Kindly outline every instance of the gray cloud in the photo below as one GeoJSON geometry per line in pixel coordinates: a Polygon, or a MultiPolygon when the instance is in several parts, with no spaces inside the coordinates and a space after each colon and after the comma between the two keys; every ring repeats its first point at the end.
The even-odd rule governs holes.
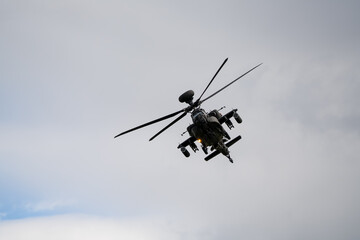
{"type": "Polygon", "coordinates": [[[359,222],[359,152],[358,104],[359,71],[355,65],[359,55],[358,2],[314,1],[310,4],[298,1],[252,2],[245,1],[164,3],[157,1],[150,3],[119,3],[111,1],[87,3],[80,1],[44,3],[37,1],[15,2],[1,2],[0,32],[4,36],[0,40],[0,91],[1,129],[0,187],[8,195],[0,201],[0,210],[6,234],[9,230],[6,219],[11,218],[11,211],[4,206],[27,203],[75,202],[74,212],[109,216],[126,221],[139,217],[159,219],[173,226],[166,225],[164,234],[173,238],[190,239],[200,236],[209,239],[269,238],[274,239],[354,239],[360,235],[357,226],[359,222]],[[202,152],[185,159],[175,146],[185,138],[180,136],[190,122],[189,118],[184,119],[153,142],[147,140],[167,123],[158,124],[115,140],[112,136],[126,129],[182,108],[177,99],[180,94],[189,89],[201,92],[225,57],[231,58],[209,90],[209,94],[260,62],[265,62],[262,67],[202,106],[207,110],[224,106],[237,108],[245,121],[229,133],[233,136],[242,135],[243,139],[230,150],[236,162],[231,166],[225,158],[219,157],[210,162],[204,162],[202,152]]]}

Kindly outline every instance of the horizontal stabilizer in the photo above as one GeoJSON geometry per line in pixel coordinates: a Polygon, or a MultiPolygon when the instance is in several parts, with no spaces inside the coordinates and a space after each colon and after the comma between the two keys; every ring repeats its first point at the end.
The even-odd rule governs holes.
{"type": "MultiPolygon", "coordinates": [[[[238,136],[230,141],[231,142],[226,143],[226,146],[229,147],[233,145],[235,143],[241,139],[241,136],[240,135],[238,136]]],[[[206,157],[205,158],[206,162],[207,161],[218,155],[220,152],[217,150],[216,150],[206,157]]]]}

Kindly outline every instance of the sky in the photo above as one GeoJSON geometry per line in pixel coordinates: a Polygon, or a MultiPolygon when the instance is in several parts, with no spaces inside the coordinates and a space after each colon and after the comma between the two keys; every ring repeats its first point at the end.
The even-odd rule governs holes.
{"type": "Polygon", "coordinates": [[[316,239],[360,239],[360,209],[360,112],[358,91],[360,87],[360,30],[359,1],[314,0],[232,1],[102,1],[64,0],[45,1],[1,0],[0,8],[0,239],[16,240],[31,239],[316,239]],[[244,122],[228,132],[233,138],[240,134],[243,138],[229,149],[235,164],[230,164],[226,157],[219,156],[206,163],[202,151],[185,158],[177,147],[188,135],[180,136],[192,122],[190,117],[184,118],[153,141],[147,140],[172,120],[165,121],[114,139],[118,133],[186,107],[177,98],[191,88],[197,98],[227,56],[228,60],[204,97],[211,94],[259,63],[264,64],[201,106],[208,111],[226,106],[222,113],[237,108],[244,122]]]}

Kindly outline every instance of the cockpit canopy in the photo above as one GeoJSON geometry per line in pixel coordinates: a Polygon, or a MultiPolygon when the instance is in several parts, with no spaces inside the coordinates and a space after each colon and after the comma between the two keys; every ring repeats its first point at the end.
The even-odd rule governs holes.
{"type": "Polygon", "coordinates": [[[191,115],[192,119],[195,124],[199,124],[206,123],[206,112],[202,109],[198,108],[200,109],[195,109],[192,113],[191,115]]]}

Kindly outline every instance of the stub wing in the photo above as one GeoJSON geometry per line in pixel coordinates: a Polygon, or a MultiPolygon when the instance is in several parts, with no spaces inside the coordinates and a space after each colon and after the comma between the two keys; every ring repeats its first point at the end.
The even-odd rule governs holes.
{"type": "MultiPolygon", "coordinates": [[[[225,144],[228,147],[232,146],[235,143],[241,139],[241,136],[240,135],[238,136],[225,144]]],[[[218,155],[220,152],[217,150],[216,150],[206,157],[204,159],[207,161],[218,155]]]]}
{"type": "MultiPolygon", "coordinates": [[[[227,113],[220,118],[219,119],[220,124],[222,124],[229,120],[231,119],[229,118],[236,117],[236,119],[238,115],[237,113],[237,109],[235,109],[227,113]]],[[[237,118],[236,120],[238,121],[237,118]]]]}
{"type": "Polygon", "coordinates": [[[191,137],[189,138],[180,144],[179,144],[178,148],[186,147],[190,145],[191,147],[197,139],[195,137],[191,137]]]}

